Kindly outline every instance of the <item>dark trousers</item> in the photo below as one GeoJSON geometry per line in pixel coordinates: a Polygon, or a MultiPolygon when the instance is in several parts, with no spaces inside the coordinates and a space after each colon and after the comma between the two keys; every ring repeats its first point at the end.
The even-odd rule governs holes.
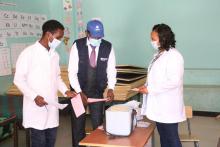
{"type": "MultiPolygon", "coordinates": [[[[86,115],[85,113],[77,118],[76,118],[73,108],[71,112],[72,136],[72,141],[73,147],[79,147],[79,142],[86,136],[85,129],[86,119],[86,115]]],[[[97,103],[93,103],[88,105],[89,107],[91,117],[92,125],[93,129],[95,129],[103,123],[103,116],[104,104],[103,102],[99,102],[97,103]]]]}
{"type": "Polygon", "coordinates": [[[31,147],[54,147],[56,139],[57,130],[57,126],[56,128],[52,128],[44,130],[39,130],[31,128],[30,129],[31,145],[31,147]]]}
{"type": "Polygon", "coordinates": [[[160,141],[161,147],[182,147],[179,137],[178,132],[178,123],[172,123],[170,124],[166,123],[162,123],[156,122],[156,124],[160,137],[160,141]]]}

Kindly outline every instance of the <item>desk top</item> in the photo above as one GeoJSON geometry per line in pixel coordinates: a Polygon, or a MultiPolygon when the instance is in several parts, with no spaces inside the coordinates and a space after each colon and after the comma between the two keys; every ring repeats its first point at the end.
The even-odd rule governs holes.
{"type": "Polygon", "coordinates": [[[153,133],[153,132],[155,128],[155,124],[151,124],[146,128],[138,128],[137,126],[130,136],[126,137],[117,137],[113,138],[110,136],[106,135],[104,131],[99,129],[97,129],[83,139],[79,144],[82,145],[87,146],[106,147],[143,147],[147,142],[153,133]]]}

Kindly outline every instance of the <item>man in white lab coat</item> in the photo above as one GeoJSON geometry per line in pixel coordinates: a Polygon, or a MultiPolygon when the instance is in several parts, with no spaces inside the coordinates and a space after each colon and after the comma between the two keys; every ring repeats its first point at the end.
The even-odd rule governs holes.
{"type": "Polygon", "coordinates": [[[59,103],[57,94],[58,90],[68,97],[74,97],[76,93],[69,91],[64,83],[61,78],[60,73],[59,60],[59,56],[55,49],[61,42],[60,40],[63,38],[64,33],[64,29],[63,25],[59,22],[55,20],[49,20],[43,24],[42,29],[43,33],[41,39],[32,45],[26,48],[20,55],[17,61],[16,66],[16,70],[14,80],[15,84],[23,94],[23,126],[26,128],[30,128],[31,146],[34,147],[54,147],[56,136],[57,128],[59,124],[59,111],[55,104],[59,103]]]}

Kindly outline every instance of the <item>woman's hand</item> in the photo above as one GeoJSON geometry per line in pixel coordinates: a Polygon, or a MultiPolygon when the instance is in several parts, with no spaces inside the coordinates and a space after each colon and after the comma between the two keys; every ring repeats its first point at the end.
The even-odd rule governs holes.
{"type": "Polygon", "coordinates": [[[148,90],[146,86],[142,86],[137,89],[139,89],[139,93],[146,94],[148,93],[148,90]]]}
{"type": "Polygon", "coordinates": [[[107,96],[107,102],[112,102],[114,99],[114,94],[112,89],[108,89],[107,96]]]}

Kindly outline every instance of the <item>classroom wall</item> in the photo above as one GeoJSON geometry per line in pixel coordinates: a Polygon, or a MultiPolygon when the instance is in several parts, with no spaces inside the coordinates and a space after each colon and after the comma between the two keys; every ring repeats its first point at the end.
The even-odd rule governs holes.
{"type": "Polygon", "coordinates": [[[97,0],[84,0],[83,3],[84,20],[87,21],[93,17],[100,17],[105,25],[106,38],[112,41],[115,48],[118,60],[118,63],[127,63],[145,66],[150,57],[153,52],[153,50],[150,44],[150,33],[154,24],[163,23],[170,25],[176,35],[177,47],[182,53],[185,59],[185,68],[202,68],[206,69],[213,68],[220,68],[218,57],[220,44],[218,35],[220,30],[216,28],[220,25],[220,19],[218,19],[220,12],[219,7],[220,1],[216,0],[212,0],[212,2],[205,0],[195,0],[193,1],[189,0],[181,1],[171,0],[167,1],[159,0],[141,0],[137,1],[129,0],[113,0],[109,1],[97,0]],[[135,57],[141,57],[134,60],[131,60],[131,55],[135,57]]]}
{"type": "MultiPolygon", "coordinates": [[[[41,8],[45,8],[43,7],[48,6],[48,1],[40,0],[36,1],[22,0],[12,0],[10,1],[6,1],[8,2],[18,4],[15,6],[0,6],[0,10],[18,11],[21,12],[36,13],[45,14],[49,15],[49,13],[48,9],[39,9],[41,8]]],[[[10,85],[11,85],[13,78],[10,74],[9,76],[0,76],[0,94],[4,94],[7,90],[10,85]]],[[[12,38],[14,39],[7,39],[8,45],[9,47],[11,43],[15,42],[19,43],[26,42],[32,42],[34,41],[33,38],[21,38],[16,39],[12,38]]],[[[0,2],[4,2],[2,1],[0,1],[0,2]]]]}
{"type": "MultiPolygon", "coordinates": [[[[220,16],[220,9],[217,7],[220,5],[220,1],[216,0],[209,1],[205,0],[189,0],[181,1],[171,0],[167,1],[161,0],[140,0],[136,1],[130,0],[82,0],[83,21],[86,22],[92,18],[97,17],[103,21],[105,29],[105,38],[113,43],[116,55],[117,64],[131,64],[145,67],[149,62],[154,51],[150,44],[150,33],[154,24],[163,23],[170,25],[176,35],[177,47],[183,55],[185,60],[185,74],[184,81],[185,87],[184,95],[186,96],[185,103],[193,106],[195,110],[204,111],[211,111],[220,112],[220,97],[217,91],[220,90],[220,66],[218,56],[220,52],[219,48],[220,44],[218,34],[220,34],[220,29],[217,28],[220,26],[220,19],[217,18],[220,16]],[[200,92],[204,87],[205,94],[200,92]]],[[[46,12],[50,18],[54,18],[63,21],[62,1],[44,0],[33,1],[23,0],[13,0],[19,3],[18,7],[15,9],[20,9],[32,12],[46,12]]],[[[10,84],[13,78],[10,76],[0,77],[0,93],[4,93],[10,84]]],[[[63,46],[58,49],[58,51],[61,57],[61,64],[68,64],[68,51],[67,53],[64,46],[63,46]]],[[[76,22],[76,18],[75,11],[73,11],[73,23],[71,28],[72,33],[70,41],[71,42],[77,37],[76,22]]]]}
{"type": "Polygon", "coordinates": [[[150,33],[154,24],[165,23],[171,27],[175,33],[177,42],[176,47],[183,54],[185,61],[184,89],[185,103],[193,106],[194,110],[201,111],[207,111],[220,112],[220,96],[218,91],[220,91],[220,66],[218,57],[220,53],[220,43],[219,39],[220,29],[217,28],[220,26],[220,19],[217,18],[220,16],[220,8],[219,10],[220,0],[214,0],[210,1],[204,0],[186,0],[182,1],[172,0],[167,1],[161,0],[140,0],[136,1],[130,0],[113,0],[109,1],[97,0],[84,0],[83,4],[84,20],[85,22],[94,17],[102,18],[105,28],[105,37],[112,42],[115,49],[117,62],[119,64],[132,64],[145,67],[149,62],[154,51],[153,50],[150,43],[150,33]]]}
{"type": "MultiPolygon", "coordinates": [[[[55,19],[63,23],[65,28],[66,26],[64,22],[64,16],[65,14],[63,8],[63,1],[59,0],[60,1],[50,0],[39,0],[35,1],[25,0],[9,0],[11,1],[6,1],[8,2],[16,4],[16,6],[1,6],[0,4],[0,10],[14,11],[37,14],[46,14],[48,19],[55,19]]],[[[67,26],[70,28],[71,35],[69,36],[71,37],[68,46],[64,46],[64,44],[61,45],[57,50],[60,55],[60,64],[67,64],[68,62],[68,51],[72,44],[72,42],[77,35],[74,31],[76,31],[74,21],[75,23],[74,11],[71,12],[72,22],[72,24],[67,26]]],[[[7,76],[0,76],[0,94],[5,94],[10,85],[11,85],[13,81],[13,77],[14,76],[11,75],[7,76]]],[[[15,38],[7,39],[8,45],[8,47],[10,47],[12,43],[27,43],[31,44],[40,38],[32,37],[23,37],[21,38],[15,38]]],[[[0,0],[0,2],[4,2],[2,1],[0,0]]]]}

